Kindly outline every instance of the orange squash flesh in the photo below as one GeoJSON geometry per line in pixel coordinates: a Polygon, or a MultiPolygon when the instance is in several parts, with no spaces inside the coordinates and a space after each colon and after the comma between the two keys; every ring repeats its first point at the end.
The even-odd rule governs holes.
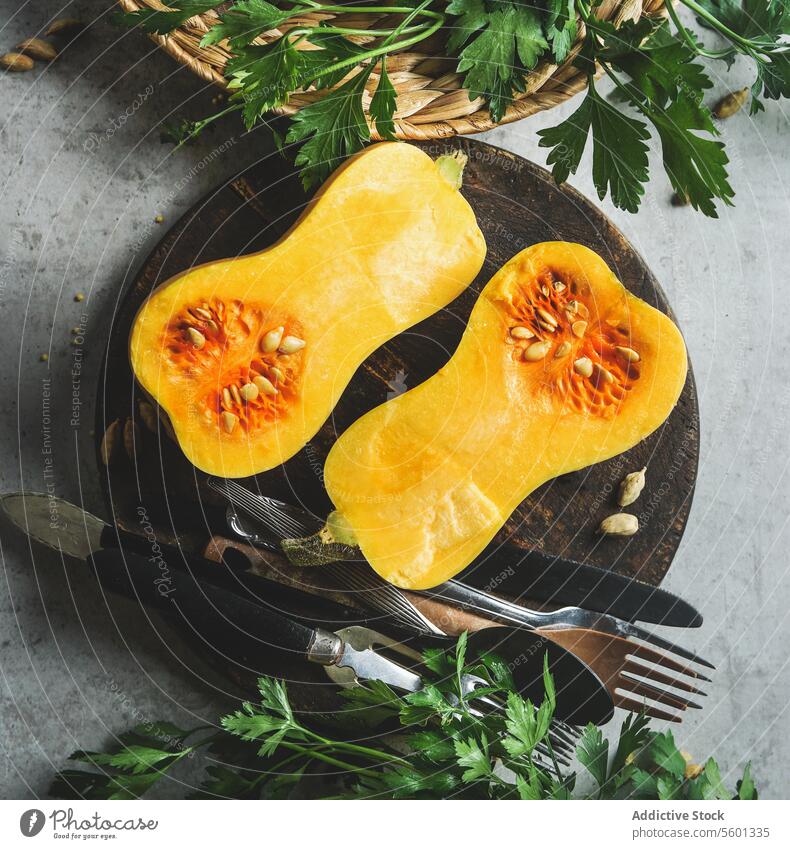
{"type": "Polygon", "coordinates": [[[437,374],[414,389],[373,410],[352,425],[333,446],[325,466],[327,492],[373,568],[388,581],[405,588],[430,588],[457,574],[479,554],[528,494],[550,478],[597,463],[629,449],[656,429],[671,412],[681,392],[687,373],[686,351],[680,332],[670,319],[628,292],[597,254],[580,245],[553,241],[528,248],[509,261],[489,282],[478,299],[457,352],[437,374]]]}
{"type": "Polygon", "coordinates": [[[386,143],[372,146],[348,161],[326,182],[295,226],[277,244],[262,252],[198,266],[172,278],[154,291],[136,316],[130,339],[130,360],[139,383],[168,415],[178,442],[188,459],[205,472],[227,477],[246,477],[278,466],[301,449],[324,423],[359,364],[381,344],[449,303],[474,279],[485,257],[485,244],[471,208],[428,155],[406,143],[386,143]]]}

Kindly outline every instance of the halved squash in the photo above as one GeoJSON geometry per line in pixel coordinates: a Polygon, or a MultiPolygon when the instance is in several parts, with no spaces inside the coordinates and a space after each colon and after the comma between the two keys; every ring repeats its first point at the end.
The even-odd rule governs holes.
{"type": "Polygon", "coordinates": [[[429,588],[451,578],[479,554],[525,497],[548,479],[599,462],[628,449],[656,429],[671,412],[683,387],[688,365],[681,333],[669,318],[628,292],[596,253],[578,244],[553,242],[534,245],[511,259],[486,286],[474,308],[457,352],[439,372],[416,388],[383,404],[354,423],[333,446],[325,466],[326,488],[344,522],[350,528],[366,559],[383,578],[404,588],[429,588]]]}
{"type": "Polygon", "coordinates": [[[154,291],[137,314],[130,337],[130,360],[139,383],[168,415],[178,442],[188,459],[202,471],[226,477],[244,477],[276,467],[300,450],[325,421],[357,367],[379,345],[448,304],[474,279],[484,260],[486,247],[471,208],[458,191],[459,162],[444,157],[436,162],[417,148],[405,143],[386,143],[372,146],[351,159],[326,182],[295,226],[276,244],[263,252],[198,266],[172,278],[154,291]]]}

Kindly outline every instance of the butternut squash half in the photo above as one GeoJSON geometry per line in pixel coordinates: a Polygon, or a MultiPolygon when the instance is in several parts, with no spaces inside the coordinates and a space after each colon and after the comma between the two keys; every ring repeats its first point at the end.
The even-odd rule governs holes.
{"type": "Polygon", "coordinates": [[[669,318],[628,292],[597,254],[578,244],[553,242],[534,245],[511,259],[488,283],[475,306],[457,351],[443,368],[423,384],[369,412],[350,427],[333,446],[325,466],[326,487],[343,522],[374,569],[388,581],[405,588],[427,589],[448,579],[468,565],[490,541],[523,499],[546,480],[604,460],[629,449],[657,428],[671,412],[681,392],[687,373],[686,351],[680,332],[669,318]]]}
{"type": "Polygon", "coordinates": [[[180,447],[191,462],[205,472],[226,477],[245,477],[273,468],[297,453],[324,423],[356,369],[370,353],[393,336],[445,306],[465,289],[480,270],[487,249],[471,208],[458,191],[459,163],[446,157],[436,161],[407,143],[384,143],[367,148],[342,166],[325,184],[289,233],[266,251],[194,267],[159,286],[138,311],[130,337],[130,360],[138,382],[167,414],[180,447]]]}

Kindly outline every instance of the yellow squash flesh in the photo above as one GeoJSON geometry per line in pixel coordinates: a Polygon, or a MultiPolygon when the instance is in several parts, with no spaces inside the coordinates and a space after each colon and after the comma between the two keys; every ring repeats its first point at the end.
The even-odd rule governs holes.
{"type": "Polygon", "coordinates": [[[672,411],[686,379],[687,357],[681,334],[670,319],[627,291],[599,256],[581,245],[557,242],[531,246],[509,261],[487,284],[474,308],[459,347],[448,363],[425,383],[375,409],[354,423],[333,446],[325,466],[326,489],[375,571],[400,587],[426,589],[445,581],[467,566],[492,539],[520,503],[544,481],[604,460],[625,451],[654,431],[672,411]]]}
{"type": "Polygon", "coordinates": [[[170,418],[177,440],[188,459],[205,472],[227,477],[246,477],[278,466],[301,449],[326,420],[356,369],[372,351],[401,331],[441,309],[463,291],[480,271],[486,248],[472,209],[429,156],[407,143],[384,143],[367,148],[340,168],[322,188],[297,223],[278,243],[263,252],[197,266],[171,279],[154,291],[138,312],[130,338],[130,360],[138,381],[170,418]]]}

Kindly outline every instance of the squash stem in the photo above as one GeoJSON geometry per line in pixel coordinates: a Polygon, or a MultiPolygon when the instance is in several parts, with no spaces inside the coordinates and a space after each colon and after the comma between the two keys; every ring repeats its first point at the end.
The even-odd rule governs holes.
{"type": "Polygon", "coordinates": [[[441,156],[434,162],[441,176],[456,190],[461,188],[463,181],[463,172],[468,160],[468,156],[463,151],[456,149],[450,153],[441,156]]]}

